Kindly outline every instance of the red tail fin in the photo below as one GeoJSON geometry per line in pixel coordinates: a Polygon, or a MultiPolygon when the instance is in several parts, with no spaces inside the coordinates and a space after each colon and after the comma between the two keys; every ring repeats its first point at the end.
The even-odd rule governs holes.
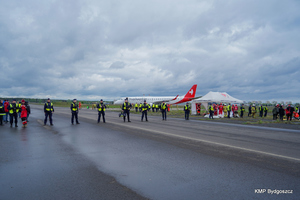
{"type": "Polygon", "coordinates": [[[190,90],[189,90],[185,96],[185,98],[194,98],[196,93],[197,85],[196,83],[195,86],[194,84],[190,90]]]}

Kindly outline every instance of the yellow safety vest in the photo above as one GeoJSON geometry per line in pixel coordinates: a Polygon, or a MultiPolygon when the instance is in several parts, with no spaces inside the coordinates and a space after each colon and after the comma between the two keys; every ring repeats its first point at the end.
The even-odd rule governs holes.
{"type": "MultiPolygon", "coordinates": [[[[100,106],[102,105],[100,103],[99,106],[100,108],[98,108],[98,111],[102,111],[102,108],[100,106]]],[[[103,111],[105,111],[105,107],[104,106],[103,111]]]]}
{"type": "Polygon", "coordinates": [[[166,104],[162,104],[161,107],[162,110],[165,110],[166,108],[166,104]]]}
{"type": "Polygon", "coordinates": [[[75,105],[77,104],[72,103],[73,105],[72,111],[77,111],[78,109],[75,105]]]}
{"type": "Polygon", "coordinates": [[[51,102],[51,105],[49,109],[49,104],[47,103],[46,111],[48,112],[53,111],[53,107],[52,109],[53,104],[51,102]]]}
{"type": "Polygon", "coordinates": [[[231,105],[228,105],[227,110],[230,111],[231,111],[231,105]]]}
{"type": "MultiPolygon", "coordinates": [[[[19,111],[19,104],[16,104],[16,113],[20,112],[19,111]]],[[[9,111],[10,114],[13,114],[15,112],[11,109],[9,111]]],[[[10,104],[10,106],[12,109],[12,104],[10,104]]]]}
{"type": "Polygon", "coordinates": [[[0,113],[0,115],[6,115],[6,113],[4,111],[4,107],[2,106],[0,106],[0,110],[3,109],[3,113],[0,113]]]}
{"type": "Polygon", "coordinates": [[[144,107],[142,107],[142,111],[144,111],[148,110],[149,106],[148,104],[144,104],[144,107]]]}
{"type": "Polygon", "coordinates": [[[123,110],[127,110],[126,103],[125,101],[123,105],[123,110]]]}

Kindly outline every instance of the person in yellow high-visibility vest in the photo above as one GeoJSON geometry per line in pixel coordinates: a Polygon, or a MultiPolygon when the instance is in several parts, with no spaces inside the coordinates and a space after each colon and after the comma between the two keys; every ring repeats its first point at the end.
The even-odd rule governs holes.
{"type": "Polygon", "coordinates": [[[18,116],[19,110],[20,108],[18,102],[17,104],[15,98],[9,106],[8,109],[9,109],[10,119],[10,127],[12,127],[13,122],[13,118],[15,118],[15,127],[18,127],[17,122],[18,124],[18,116]]]}
{"type": "Polygon", "coordinates": [[[185,107],[184,105],[185,116],[185,120],[189,120],[189,118],[191,107],[189,104],[190,103],[186,103],[185,107]]]}
{"type": "Polygon", "coordinates": [[[103,122],[103,123],[107,123],[105,121],[105,111],[106,107],[105,104],[104,104],[102,99],[101,99],[99,104],[97,104],[98,114],[98,123],[100,123],[100,119],[102,114],[103,122]]]}
{"type": "Polygon", "coordinates": [[[228,108],[226,104],[226,102],[223,107],[224,117],[225,118],[226,118],[228,114],[227,110],[228,108]]]}
{"type": "Polygon", "coordinates": [[[167,106],[163,100],[163,103],[162,103],[160,108],[162,113],[162,120],[167,120],[167,115],[166,114],[167,110],[167,106]]]}
{"type": "Polygon", "coordinates": [[[141,106],[142,112],[141,121],[143,121],[144,115],[147,122],[148,121],[147,117],[147,113],[149,108],[149,106],[146,102],[146,100],[144,100],[144,104],[142,104],[142,108],[141,106]]]}
{"type": "Polygon", "coordinates": [[[138,108],[139,106],[136,102],[135,104],[135,111],[138,112],[138,108]]]}
{"type": "Polygon", "coordinates": [[[47,119],[49,115],[49,117],[50,125],[53,126],[52,115],[54,112],[53,102],[52,104],[49,97],[44,105],[44,112],[45,114],[44,125],[48,124],[47,123],[47,119]]]}
{"type": "Polygon", "coordinates": [[[208,106],[209,112],[209,119],[213,119],[214,113],[214,109],[213,105],[209,104],[209,108],[208,106]]]}
{"type": "Polygon", "coordinates": [[[78,106],[77,101],[78,100],[74,99],[72,104],[71,105],[70,110],[71,108],[72,115],[71,122],[73,126],[74,122],[74,116],[76,120],[76,124],[80,124],[78,120],[78,114],[79,110],[78,106]]]}
{"type": "Polygon", "coordinates": [[[0,124],[2,127],[3,123],[3,116],[7,115],[6,114],[4,110],[4,105],[2,100],[0,100],[0,124]]]}

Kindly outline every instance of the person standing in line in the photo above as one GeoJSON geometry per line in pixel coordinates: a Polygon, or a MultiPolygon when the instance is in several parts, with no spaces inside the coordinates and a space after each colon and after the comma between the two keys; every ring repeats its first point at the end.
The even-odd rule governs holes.
{"type": "Polygon", "coordinates": [[[189,120],[189,117],[191,108],[189,104],[187,102],[185,106],[184,105],[185,116],[185,120],[189,120]]]}
{"type": "Polygon", "coordinates": [[[224,118],[228,117],[227,116],[227,112],[228,114],[227,109],[228,108],[226,104],[227,103],[224,103],[223,110],[224,114],[224,118]]]}
{"type": "Polygon", "coordinates": [[[155,104],[153,102],[152,107],[152,112],[155,112],[155,104]]]}
{"type": "Polygon", "coordinates": [[[0,125],[3,126],[3,116],[7,115],[6,114],[4,108],[4,104],[2,100],[0,100],[0,125]]]}
{"type": "Polygon", "coordinates": [[[6,114],[4,117],[4,122],[7,123],[8,123],[9,111],[8,109],[10,104],[8,100],[6,100],[4,104],[4,110],[6,114]]]}
{"type": "Polygon", "coordinates": [[[256,111],[256,107],[254,103],[251,107],[251,114],[254,119],[255,117],[256,111]]]}
{"type": "Polygon", "coordinates": [[[228,114],[228,118],[230,118],[231,110],[232,110],[231,103],[229,103],[229,105],[227,107],[228,114]]]}
{"type": "Polygon", "coordinates": [[[71,122],[73,126],[74,122],[74,116],[76,120],[76,124],[80,124],[78,120],[78,114],[79,110],[78,108],[77,99],[73,99],[73,102],[70,107],[72,114],[71,122]]]}
{"type": "Polygon", "coordinates": [[[264,108],[264,117],[266,117],[268,112],[268,109],[267,104],[264,108]]]}
{"type": "Polygon", "coordinates": [[[105,121],[105,111],[106,107],[105,104],[104,104],[102,99],[101,98],[100,103],[97,104],[98,114],[98,123],[100,123],[100,120],[102,114],[103,122],[103,123],[107,123],[105,121]]]}
{"type": "Polygon", "coordinates": [[[219,108],[219,115],[222,115],[223,113],[223,107],[222,103],[220,103],[219,108]]]}
{"type": "Polygon", "coordinates": [[[163,100],[163,103],[162,103],[160,108],[162,113],[162,120],[167,120],[167,115],[166,114],[167,110],[167,106],[163,100]]]}
{"type": "Polygon", "coordinates": [[[292,118],[294,111],[294,107],[293,107],[290,105],[289,104],[286,110],[287,121],[290,120],[291,122],[292,118]]]}
{"type": "Polygon", "coordinates": [[[20,108],[21,114],[21,118],[23,126],[22,126],[23,128],[27,127],[27,119],[28,109],[26,105],[25,106],[25,101],[24,98],[21,102],[21,106],[20,108]]]}
{"type": "Polygon", "coordinates": [[[252,105],[250,104],[248,108],[248,117],[252,116],[252,112],[251,114],[252,110],[252,105]]]}
{"type": "Polygon", "coordinates": [[[45,114],[44,125],[46,125],[48,116],[49,116],[50,125],[53,126],[52,113],[53,115],[54,111],[53,102],[52,104],[50,98],[48,98],[46,103],[44,105],[44,112],[45,114]]]}
{"type": "Polygon", "coordinates": [[[259,107],[259,117],[263,117],[263,113],[264,109],[262,105],[259,107]]]}
{"type": "Polygon", "coordinates": [[[29,117],[30,113],[31,115],[31,109],[29,104],[28,101],[25,101],[25,105],[27,108],[27,119],[26,120],[28,124],[29,120],[28,121],[29,117]]]}
{"type": "Polygon", "coordinates": [[[18,124],[18,116],[19,110],[20,108],[18,103],[16,103],[16,99],[15,98],[9,106],[10,122],[10,127],[12,127],[13,121],[14,118],[15,120],[15,127],[18,127],[17,122],[18,124]]]}
{"type": "Polygon", "coordinates": [[[135,103],[135,111],[138,112],[138,107],[139,107],[137,103],[135,103]]]}
{"type": "Polygon", "coordinates": [[[242,104],[240,108],[241,113],[240,116],[242,119],[245,111],[245,109],[244,104],[242,104]]]}
{"type": "Polygon", "coordinates": [[[277,120],[277,114],[278,116],[277,109],[277,105],[275,105],[272,111],[273,116],[273,120],[277,120]]]}
{"type": "Polygon", "coordinates": [[[131,105],[128,101],[128,98],[126,98],[124,103],[123,104],[122,108],[123,114],[124,123],[125,121],[126,115],[127,117],[128,122],[132,122],[130,120],[130,115],[129,117],[130,113],[131,105]]]}
{"type": "Polygon", "coordinates": [[[147,122],[148,121],[147,117],[147,113],[149,108],[149,106],[146,102],[146,100],[144,100],[144,105],[143,103],[141,109],[142,107],[142,112],[141,121],[143,121],[144,115],[147,122]]]}
{"type": "Polygon", "coordinates": [[[279,110],[279,117],[282,122],[283,120],[283,118],[285,114],[285,109],[284,111],[283,105],[280,105],[279,110]]]}
{"type": "Polygon", "coordinates": [[[213,119],[214,113],[214,107],[210,102],[209,106],[208,110],[209,108],[209,119],[213,119]]]}

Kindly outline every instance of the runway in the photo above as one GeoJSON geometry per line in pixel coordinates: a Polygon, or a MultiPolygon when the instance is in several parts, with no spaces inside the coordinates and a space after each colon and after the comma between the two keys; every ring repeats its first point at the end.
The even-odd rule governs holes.
{"type": "Polygon", "coordinates": [[[131,114],[131,123],[125,122],[119,117],[117,112],[106,112],[106,123],[97,124],[97,112],[94,110],[80,109],[79,117],[80,125],[70,125],[70,108],[55,108],[54,118],[54,126],[43,126],[43,112],[41,106],[32,106],[32,114],[27,128],[11,128],[7,125],[0,127],[0,184],[1,188],[0,199],[51,199],[55,198],[72,199],[141,199],[145,198],[154,199],[295,199],[299,198],[300,180],[300,130],[281,129],[244,125],[227,124],[216,122],[168,118],[168,121],[162,121],[160,117],[154,116],[148,117],[150,122],[140,122],[140,114],[131,114]],[[273,194],[267,192],[278,190],[293,191],[289,194],[273,194]]]}

